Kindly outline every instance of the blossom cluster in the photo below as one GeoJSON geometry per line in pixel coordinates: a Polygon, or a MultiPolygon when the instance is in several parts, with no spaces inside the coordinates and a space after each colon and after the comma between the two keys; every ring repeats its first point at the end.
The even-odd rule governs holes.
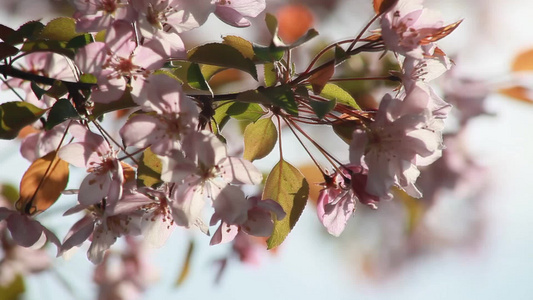
{"type": "MultiPolygon", "coordinates": [[[[74,0],[76,31],[87,33],[90,41],[75,50],[71,57],[53,52],[32,52],[24,56],[21,72],[38,75],[69,86],[63,94],[57,95],[49,91],[39,95],[38,91],[51,84],[14,78],[7,80],[4,88],[18,87],[25,91],[25,102],[35,105],[34,132],[24,137],[21,146],[21,155],[32,163],[31,172],[41,174],[35,192],[27,198],[21,197],[14,208],[0,207],[0,220],[5,222],[15,242],[25,247],[40,247],[47,240],[57,246],[59,256],[65,254],[90,240],[87,256],[94,264],[103,263],[96,277],[113,292],[124,278],[132,285],[135,293],[144,289],[135,274],[109,274],[105,252],[121,237],[126,236],[129,244],[136,244],[131,236],[142,236],[145,242],[156,247],[162,246],[176,227],[193,228],[211,236],[211,245],[233,241],[234,249],[244,261],[252,260],[250,236],[271,238],[268,247],[275,247],[283,241],[298,219],[307,201],[309,185],[301,173],[281,158],[264,183],[262,173],[250,162],[266,156],[281,138],[281,122],[307,136],[297,122],[333,125],[346,114],[357,124],[348,133],[349,153],[345,163],[341,163],[312,141],[329,160],[335,169],[333,173],[323,172],[325,180],[318,200],[317,209],[319,219],[331,234],[339,236],[355,210],[357,201],[376,209],[379,201],[391,199],[395,191],[400,190],[417,199],[423,195],[416,183],[421,167],[430,165],[441,156],[443,148],[442,133],[451,105],[441,99],[428,83],[451,68],[452,62],[436,44],[459,24],[444,25],[441,19],[417,0],[387,1],[394,5],[378,13],[381,28],[367,38],[350,40],[352,46],[341,50],[340,44],[335,45],[342,61],[360,52],[391,51],[402,66],[388,77],[401,82],[401,86],[381,99],[378,107],[362,110],[351,96],[343,101],[328,98],[321,90],[342,88],[327,85],[338,61],[334,60],[312,69],[321,54],[309,65],[307,70],[297,74],[289,51],[317,35],[311,30],[293,44],[284,44],[277,35],[276,23],[266,20],[272,35],[272,44],[265,48],[239,40],[238,47],[224,46],[227,53],[237,53],[238,62],[231,66],[257,76],[256,64],[264,64],[265,85],[254,90],[218,97],[207,87],[202,94],[187,94],[184,81],[175,74],[174,62],[183,61],[194,64],[179,34],[203,25],[211,13],[231,26],[244,27],[265,9],[265,0],[74,0]],[[57,198],[44,200],[38,192],[42,185],[56,170],[49,171],[56,161],[86,170],[87,174],[75,191],[78,203],[66,211],[64,215],[81,215],[61,242],[32,216],[50,207],[57,198]],[[255,148],[257,152],[245,152],[244,158],[228,150],[226,139],[220,134],[224,121],[215,114],[243,104],[251,111],[252,124],[261,130],[245,129],[245,148],[255,148]],[[103,114],[97,107],[113,110],[128,107],[135,107],[116,134],[107,131],[100,120],[103,114]],[[61,117],[57,124],[50,126],[61,100],[67,100],[75,112],[61,117]],[[261,196],[244,193],[260,186],[265,185],[261,196]],[[50,158],[50,168],[37,168],[50,158]],[[267,80],[268,66],[276,80],[267,80]],[[130,103],[117,108],[112,105],[130,103]]],[[[212,65],[230,68],[226,62],[212,65]]],[[[192,65],[187,76],[195,75],[192,65]]]]}
{"type": "Polygon", "coordinates": [[[357,200],[374,208],[378,201],[392,199],[394,189],[404,190],[411,197],[420,198],[422,193],[415,184],[420,174],[419,167],[430,165],[441,156],[443,147],[442,133],[451,105],[438,96],[429,84],[431,80],[438,77],[451,68],[452,62],[435,43],[450,26],[444,26],[443,22],[437,14],[423,7],[422,1],[399,1],[381,17],[381,34],[387,49],[394,52],[401,62],[401,71],[398,75],[401,81],[401,86],[394,94],[388,93],[382,99],[372,121],[364,124],[353,131],[350,144],[350,164],[328,176],[318,201],[318,217],[330,233],[337,236],[341,234],[354,211],[357,200]]]}

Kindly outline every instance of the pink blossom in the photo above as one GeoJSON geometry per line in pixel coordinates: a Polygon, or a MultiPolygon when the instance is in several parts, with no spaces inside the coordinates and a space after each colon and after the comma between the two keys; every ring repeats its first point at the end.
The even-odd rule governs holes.
{"type": "Polygon", "coordinates": [[[126,215],[138,212],[143,213],[140,222],[140,227],[144,242],[154,247],[159,248],[164,244],[174,229],[175,225],[169,205],[170,201],[166,193],[147,188],[143,188],[138,191],[133,189],[127,190],[122,198],[112,210],[110,214],[114,215],[118,214],[122,214],[126,215]]]}
{"type": "Polygon", "coordinates": [[[198,111],[194,102],[186,97],[177,81],[163,74],[158,74],[149,76],[146,81],[148,82],[143,93],[144,96],[136,98],[136,102],[140,105],[143,110],[147,112],[154,112],[157,114],[137,114],[131,117],[121,129],[120,134],[126,146],[133,146],[141,148],[150,147],[153,152],[160,155],[165,155],[173,149],[181,149],[181,143],[184,137],[196,129],[198,121],[197,119],[198,111]]]}
{"type": "Polygon", "coordinates": [[[139,299],[150,284],[156,280],[156,273],[149,263],[147,253],[143,252],[142,242],[134,240],[132,237],[126,237],[126,244],[127,248],[120,253],[109,253],[104,258],[103,262],[96,267],[93,278],[98,287],[98,300],[128,300],[139,299]]]}
{"type": "Polygon", "coordinates": [[[265,0],[216,0],[216,6],[215,15],[220,19],[226,23],[233,26],[238,27],[243,27],[250,26],[251,22],[245,18],[249,17],[253,18],[260,14],[266,7],[265,0]]]}
{"type": "Polygon", "coordinates": [[[45,249],[34,249],[22,247],[12,243],[3,237],[2,242],[3,257],[0,261],[0,287],[5,287],[11,284],[15,280],[17,276],[24,276],[44,271],[48,269],[52,266],[52,260],[45,249]]]}
{"type": "Polygon", "coordinates": [[[366,170],[359,166],[347,166],[347,170],[343,170],[342,174],[338,172],[326,177],[325,188],[320,191],[317,203],[317,211],[318,217],[321,222],[326,228],[329,233],[335,236],[339,236],[343,232],[348,220],[354,214],[356,207],[356,201],[358,200],[362,203],[368,205],[373,208],[377,208],[375,203],[379,201],[379,197],[369,194],[366,190],[367,179],[366,170]]]}
{"type": "Polygon", "coordinates": [[[368,193],[384,198],[391,198],[390,188],[394,185],[403,189],[410,195],[414,197],[421,197],[420,193],[414,184],[419,175],[417,165],[426,164],[438,158],[442,147],[441,132],[432,127],[435,120],[428,109],[429,95],[417,88],[408,91],[403,100],[386,95],[382,100],[374,122],[364,129],[355,129],[350,147],[350,162],[356,165],[362,164],[368,171],[368,178],[366,189],[368,193]]]}
{"type": "Polygon", "coordinates": [[[102,137],[89,131],[86,127],[76,122],[71,124],[69,128],[69,133],[79,141],[65,146],[60,149],[58,153],[59,157],[73,165],[79,167],[86,168],[89,173],[83,181],[79,190],[78,200],[82,205],[87,206],[105,201],[111,205],[115,205],[122,195],[124,179],[123,170],[121,164],[117,158],[117,154],[102,137]]]}
{"type": "Polygon", "coordinates": [[[198,27],[204,23],[215,8],[211,0],[132,0],[133,6],[139,13],[138,22],[142,35],[150,39],[156,34],[162,32],[168,32],[181,33],[198,27]]]}
{"type": "MultiPolygon", "coordinates": [[[[71,81],[75,80],[73,68],[69,64],[66,58],[58,54],[47,52],[34,52],[25,56],[22,63],[17,67],[26,72],[51,78],[71,81]]],[[[4,90],[10,86],[14,88],[21,88],[25,93],[25,101],[26,101],[40,108],[50,108],[55,101],[55,99],[44,94],[40,101],[32,90],[30,81],[17,78],[12,78],[7,80],[7,84],[1,86],[4,90]]],[[[41,87],[45,89],[51,88],[48,86],[41,87]]]]}
{"type": "MultiPolygon", "coordinates": [[[[210,132],[203,131],[189,136],[190,140],[184,144],[185,157],[180,154],[179,159],[166,156],[161,157],[162,167],[161,180],[168,182],[174,182],[178,183],[171,196],[172,200],[171,206],[174,219],[178,225],[188,227],[199,222],[203,224],[199,218],[205,204],[204,198],[216,199],[224,188],[229,184],[260,184],[263,175],[258,171],[252,163],[243,159],[234,157],[228,157],[225,146],[210,132]],[[195,162],[196,166],[192,169],[190,164],[183,164],[184,158],[195,162]]],[[[227,193],[235,191],[231,189],[225,192],[227,193]]]]}
{"type": "MultiPolygon", "coordinates": [[[[81,219],[73,225],[67,234],[62,245],[60,255],[74,247],[79,245],[89,238],[92,241],[87,253],[87,256],[90,261],[96,264],[101,262],[107,249],[116,242],[117,238],[123,235],[139,235],[141,232],[139,222],[140,224],[141,213],[131,214],[122,214],[112,215],[108,214],[109,208],[104,201],[102,204],[94,205],[88,207],[87,214],[81,219]]],[[[87,206],[81,205],[70,210],[65,214],[82,209],[87,206]]]]}
{"type": "Polygon", "coordinates": [[[135,41],[135,37],[132,25],[124,21],[117,21],[108,29],[105,43],[99,42],[92,43],[79,50],[75,58],[76,63],[82,72],[92,74],[97,77],[98,88],[92,91],[92,100],[96,102],[107,103],[112,102],[120,98],[126,89],[127,82],[131,79],[132,95],[134,97],[139,96],[140,90],[144,89],[145,79],[152,71],[161,68],[166,60],[164,41],[151,41],[139,47],[135,41]]]}
{"type": "Polygon", "coordinates": [[[19,245],[23,247],[31,247],[35,249],[41,248],[45,243],[47,241],[52,242],[59,249],[61,244],[55,235],[38,221],[33,219],[32,217],[24,213],[12,210],[5,207],[0,207],[0,221],[6,221],[8,230],[9,230],[14,241],[19,245]]]}
{"type": "Polygon", "coordinates": [[[115,20],[122,20],[133,21],[134,13],[130,5],[128,0],[73,0],[72,2],[76,10],[73,17],[77,20],[76,25],[76,30],[79,32],[97,32],[103,30],[108,29],[115,20]]]}
{"type": "Polygon", "coordinates": [[[61,141],[67,127],[66,123],[63,123],[54,127],[53,129],[46,131],[42,131],[35,133],[30,134],[23,139],[20,150],[22,156],[31,162],[35,161],[35,160],[44,156],[52,151],[55,151],[58,147],[61,141]]]}
{"type": "Polygon", "coordinates": [[[443,24],[439,14],[423,7],[422,0],[399,0],[395,7],[389,10],[381,19],[381,27],[383,39],[388,49],[403,55],[421,59],[428,54],[428,49],[424,47],[430,44],[430,38],[441,31],[443,24]]]}
{"type": "Polygon", "coordinates": [[[240,188],[233,186],[228,186],[221,191],[218,197],[214,200],[213,204],[215,211],[211,218],[210,225],[214,225],[220,221],[222,222],[210,241],[211,245],[228,242],[234,239],[237,234],[241,230],[251,235],[261,237],[267,237],[271,235],[273,231],[274,225],[272,218],[272,213],[275,215],[277,220],[282,220],[286,214],[280,204],[270,199],[261,200],[257,197],[244,198],[244,194],[240,188]]]}

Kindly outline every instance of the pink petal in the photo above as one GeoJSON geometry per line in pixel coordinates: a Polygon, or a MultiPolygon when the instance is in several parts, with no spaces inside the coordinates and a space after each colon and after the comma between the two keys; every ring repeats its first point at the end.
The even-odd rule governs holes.
{"type": "Polygon", "coordinates": [[[132,25],[128,22],[120,20],[115,21],[107,32],[106,39],[106,44],[111,50],[113,54],[119,57],[124,58],[129,58],[132,53],[136,47],[136,44],[134,38],[134,34],[132,25]]]}
{"type": "Polygon", "coordinates": [[[226,243],[234,240],[234,239],[237,235],[239,231],[237,226],[235,225],[229,225],[223,222],[222,222],[218,229],[217,230],[214,234],[210,242],[210,245],[214,245],[222,243],[226,243]]]}
{"type": "Polygon", "coordinates": [[[248,203],[249,202],[245,197],[244,192],[240,188],[233,186],[229,185],[222,189],[216,198],[213,202],[213,206],[215,210],[213,217],[223,221],[228,224],[240,224],[244,223],[247,219],[248,209],[249,208],[248,203]]]}
{"type": "MultiPolygon", "coordinates": [[[[128,146],[132,146],[140,148],[144,148],[156,144],[166,144],[163,142],[167,141],[171,143],[167,135],[168,127],[166,123],[155,117],[150,115],[139,114],[131,117],[121,129],[120,134],[125,145],[128,146]]],[[[156,153],[160,153],[159,149],[156,149],[156,153]]],[[[167,151],[163,151],[162,155],[167,151]]]]}
{"type": "Polygon", "coordinates": [[[79,245],[89,238],[93,231],[94,227],[94,219],[88,216],[84,216],[83,218],[78,221],[72,226],[67,234],[61,247],[61,252],[57,255],[61,256],[60,255],[74,247],[79,245]]]}
{"type": "Polygon", "coordinates": [[[105,223],[96,227],[94,231],[91,245],[88,250],[87,254],[88,258],[91,262],[95,264],[99,264],[103,259],[104,254],[106,250],[110,248],[111,245],[115,243],[117,238],[114,233],[106,228],[106,224],[105,223]]]}
{"type": "Polygon", "coordinates": [[[238,12],[232,8],[219,5],[217,5],[216,9],[215,14],[219,19],[228,24],[232,26],[239,27],[245,27],[250,26],[251,23],[238,12]]]}
{"type": "Polygon", "coordinates": [[[37,221],[32,219],[28,216],[16,213],[12,213],[6,220],[7,222],[7,226],[12,236],[14,241],[21,246],[26,247],[30,247],[37,243],[40,239],[43,234],[43,226],[37,221]]]}
{"type": "Polygon", "coordinates": [[[107,53],[107,48],[105,43],[101,42],[93,42],[78,50],[78,51],[75,57],[75,63],[78,67],[82,73],[92,74],[98,77],[102,69],[102,65],[103,65],[106,59],[107,53]]]}
{"type": "Polygon", "coordinates": [[[250,162],[244,159],[233,157],[225,157],[218,165],[223,177],[227,182],[237,184],[252,184],[254,185],[262,183],[262,175],[254,165],[250,162]]]}
{"type": "Polygon", "coordinates": [[[105,199],[107,199],[111,184],[112,179],[108,173],[103,174],[89,173],[85,178],[81,184],[79,191],[78,200],[82,205],[87,206],[100,203],[105,199]]]}

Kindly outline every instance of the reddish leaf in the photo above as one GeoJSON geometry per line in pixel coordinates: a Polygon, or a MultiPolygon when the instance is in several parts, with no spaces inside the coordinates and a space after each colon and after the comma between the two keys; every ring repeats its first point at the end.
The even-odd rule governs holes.
{"type": "Polygon", "coordinates": [[[20,197],[16,204],[16,209],[22,213],[32,215],[44,211],[57,201],[57,200],[66,186],[68,181],[69,173],[68,163],[57,157],[55,150],[45,156],[34,161],[23,176],[20,185],[20,197]]]}
{"type": "Polygon", "coordinates": [[[373,0],[373,4],[374,10],[377,15],[380,15],[386,13],[386,12],[397,4],[398,0],[373,0]]]}
{"type": "Polygon", "coordinates": [[[8,57],[13,56],[19,52],[19,49],[11,45],[6,43],[0,42],[0,60],[1,60],[8,57]]]}
{"type": "Polygon", "coordinates": [[[314,74],[309,78],[309,82],[311,83],[313,91],[317,95],[321,93],[325,85],[326,85],[333,75],[335,70],[335,66],[333,64],[329,64],[327,67],[314,74]]]}
{"type": "MultiPolygon", "coordinates": [[[[427,44],[433,42],[435,42],[447,36],[453,32],[462,22],[464,20],[461,20],[456,22],[440,28],[438,32],[432,35],[432,36],[425,39],[425,43],[427,44]]],[[[424,41],[421,42],[424,44],[424,41]]]]}

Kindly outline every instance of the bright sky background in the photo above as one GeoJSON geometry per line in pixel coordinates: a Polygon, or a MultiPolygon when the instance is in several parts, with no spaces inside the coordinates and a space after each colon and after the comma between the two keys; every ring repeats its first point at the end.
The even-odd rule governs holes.
{"type": "MultiPolygon", "coordinates": [[[[479,118],[468,131],[469,150],[489,171],[490,183],[482,206],[486,219],[486,232],[477,248],[448,250],[408,262],[396,273],[385,279],[373,281],[365,277],[351,259],[341,251],[334,239],[324,234],[313,210],[309,207],[276,256],[264,256],[259,267],[231,264],[220,286],[213,286],[215,271],[212,261],[226,252],[224,246],[208,247],[209,238],[194,234],[197,248],[190,278],[181,288],[172,288],[186,250],[189,234],[178,229],[164,248],[153,252],[152,258],[157,264],[161,281],[148,291],[145,299],[226,299],[230,300],[251,299],[259,300],[284,299],[478,299],[533,299],[533,228],[531,186],[533,175],[533,140],[529,131],[533,126],[533,106],[517,102],[495,95],[490,97],[486,107],[497,116],[479,118]]],[[[459,53],[457,60],[460,72],[496,83],[506,80],[511,59],[518,51],[533,47],[533,2],[525,0],[495,1],[470,0],[437,1],[426,1],[428,6],[441,10],[445,20],[451,22],[465,18],[458,30],[439,44],[447,53],[459,53]]],[[[347,0],[327,22],[317,29],[321,34],[336,40],[353,34],[369,16],[370,1],[347,0]]],[[[83,249],[73,258],[82,262],[58,260],[58,273],[69,281],[78,292],[79,299],[92,299],[93,292],[86,285],[92,275],[83,249]]],[[[18,182],[29,164],[18,156],[17,149],[7,142],[0,141],[0,181],[18,182]]],[[[68,299],[72,297],[55,283],[56,275],[45,273],[29,280],[28,299],[68,299]]],[[[294,148],[286,159],[296,163],[302,150],[294,148]]],[[[1,23],[21,24],[0,12],[1,23]]],[[[212,18],[206,31],[220,28],[221,23],[212,18]]],[[[276,162],[273,158],[259,163],[267,169],[276,162]]],[[[452,226],[459,216],[450,215],[446,221],[452,226]]],[[[58,222],[51,221],[60,230],[65,231],[58,222]]],[[[229,30],[220,33],[239,33],[243,31],[229,30]]],[[[64,201],[75,201],[72,197],[64,201]]]]}

